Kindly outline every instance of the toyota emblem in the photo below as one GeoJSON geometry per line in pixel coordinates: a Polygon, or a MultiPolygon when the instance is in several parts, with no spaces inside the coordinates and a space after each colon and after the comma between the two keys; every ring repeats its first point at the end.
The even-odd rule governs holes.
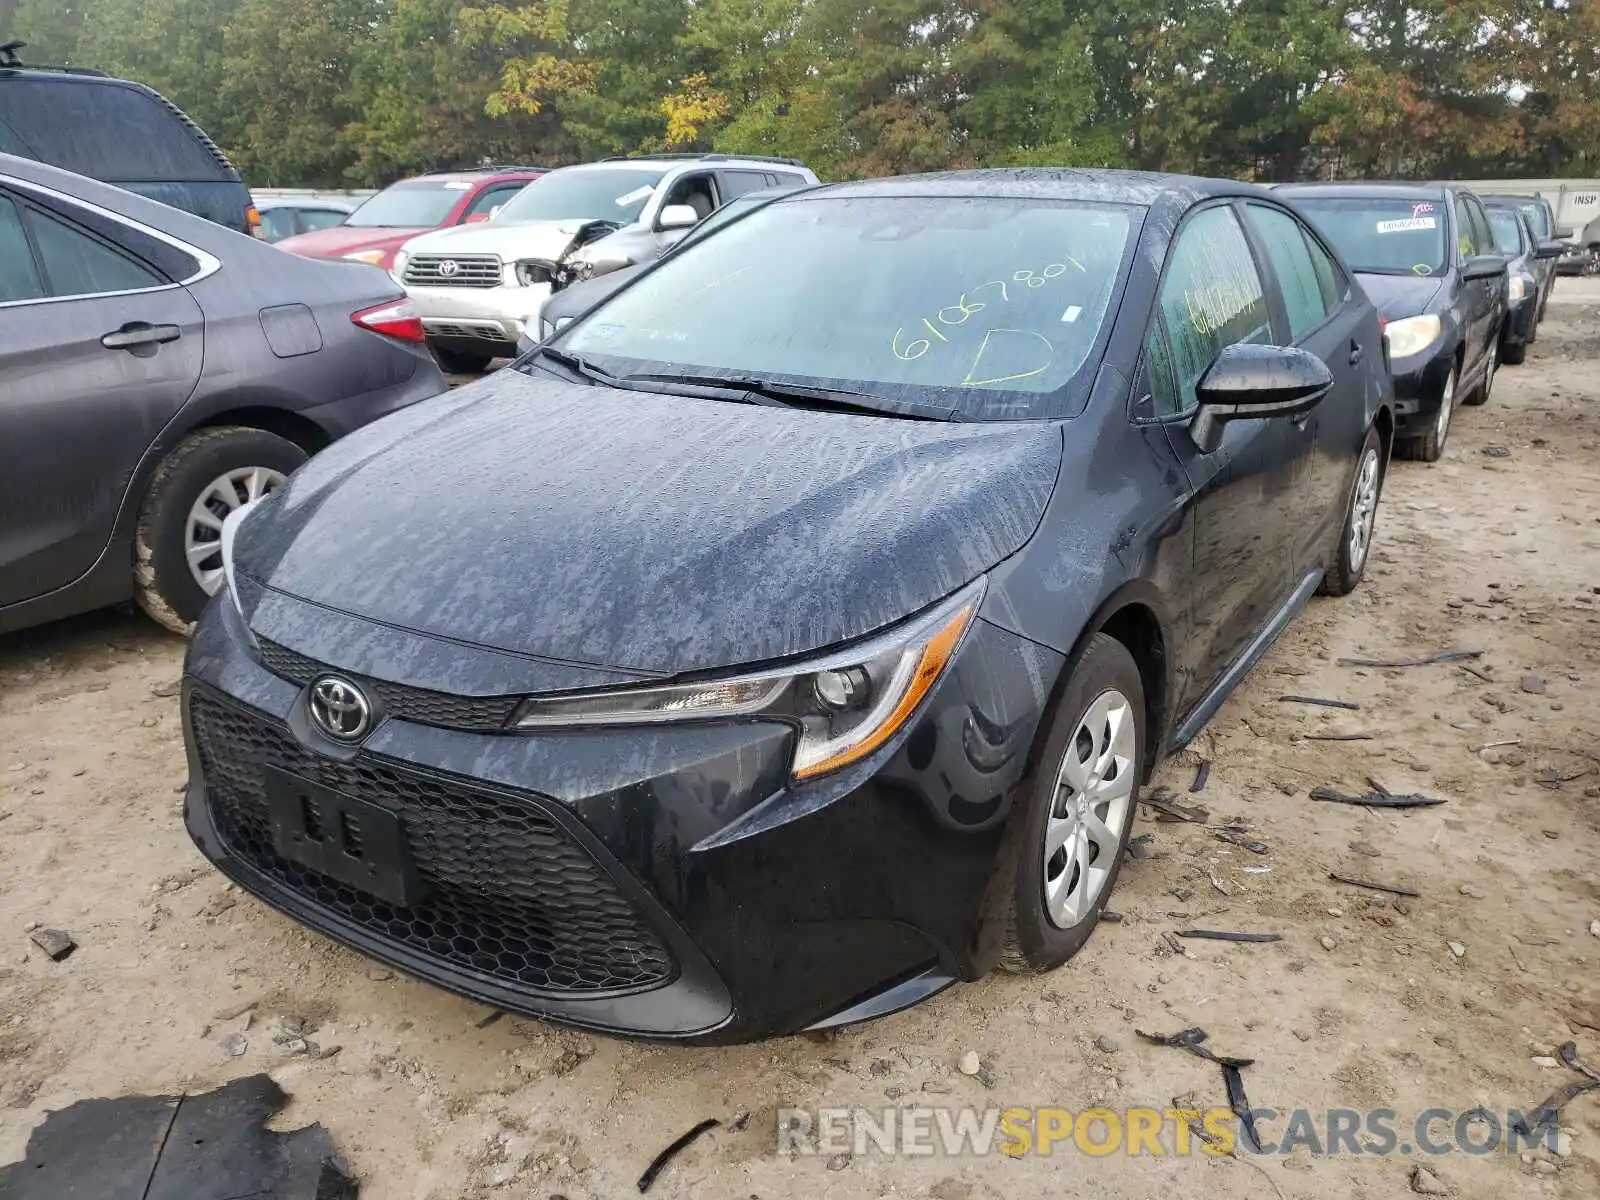
{"type": "Polygon", "coordinates": [[[442,277],[447,278],[451,278],[457,275],[461,269],[460,264],[454,260],[446,260],[439,265],[438,270],[438,274],[442,277]]]}
{"type": "Polygon", "coordinates": [[[313,722],[321,732],[341,742],[354,742],[365,736],[371,728],[372,716],[370,704],[361,689],[351,681],[335,676],[323,676],[312,683],[309,693],[309,711],[313,722]]]}

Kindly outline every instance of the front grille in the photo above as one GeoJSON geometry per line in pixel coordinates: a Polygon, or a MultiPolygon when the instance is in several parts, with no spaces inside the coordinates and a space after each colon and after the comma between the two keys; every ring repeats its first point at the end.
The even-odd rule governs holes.
{"type": "MultiPolygon", "coordinates": [[[[494,732],[506,728],[522,699],[518,696],[467,697],[363,678],[363,685],[378,699],[384,713],[402,720],[474,732],[494,732]]],[[[266,639],[258,639],[260,658],[270,672],[305,687],[320,674],[338,671],[300,653],[266,639]]]]}
{"type": "Polygon", "coordinates": [[[675,971],[670,953],[596,861],[532,800],[490,791],[454,777],[427,775],[370,754],[346,764],[314,755],[278,723],[195,690],[189,703],[193,735],[207,784],[208,801],[218,832],[232,853],[268,881],[388,942],[512,988],[543,994],[586,994],[647,988],[666,982],[675,971]],[[275,767],[399,815],[417,873],[428,889],[424,902],[399,908],[277,854],[263,780],[266,767],[275,767]]]}
{"type": "Polygon", "coordinates": [[[402,280],[406,285],[438,287],[490,288],[501,286],[502,278],[502,264],[499,256],[483,254],[417,254],[408,259],[402,280]]]}

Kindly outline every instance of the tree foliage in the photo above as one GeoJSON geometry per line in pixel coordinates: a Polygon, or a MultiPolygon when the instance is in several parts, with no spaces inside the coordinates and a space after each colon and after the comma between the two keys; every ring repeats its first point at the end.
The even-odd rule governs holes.
{"type": "Polygon", "coordinates": [[[1339,175],[1600,174],[1600,0],[1009,0],[0,0],[0,37],[27,40],[27,61],[93,66],[153,85],[191,113],[230,152],[252,183],[376,185],[421,170],[489,162],[565,162],[606,154],[685,149],[799,155],[827,178],[1001,164],[1103,165],[1269,179],[1339,175]]]}

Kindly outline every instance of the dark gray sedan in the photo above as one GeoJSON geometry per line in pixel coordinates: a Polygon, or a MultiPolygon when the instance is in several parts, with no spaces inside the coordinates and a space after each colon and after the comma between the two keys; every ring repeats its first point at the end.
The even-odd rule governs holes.
{"type": "Polygon", "coordinates": [[[220,529],[227,513],[273,490],[311,454],[372,420],[442,391],[445,385],[424,344],[421,325],[388,275],[373,267],[302,260],[190,214],[37,162],[0,154],[0,633],[132,598],[167,627],[184,631],[222,582],[220,529]]]}

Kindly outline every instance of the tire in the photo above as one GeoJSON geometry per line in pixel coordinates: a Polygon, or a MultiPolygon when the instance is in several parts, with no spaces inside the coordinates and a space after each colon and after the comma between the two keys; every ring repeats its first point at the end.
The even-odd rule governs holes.
{"type": "Polygon", "coordinates": [[[1381,439],[1376,429],[1369,429],[1359,454],[1335,548],[1329,559],[1330,565],[1318,590],[1324,595],[1347,596],[1360,584],[1369,559],[1381,492],[1386,474],[1381,439]]]}
{"type": "MultiPolygon", "coordinates": [[[[182,441],[158,466],[141,508],[135,540],[134,584],[136,600],[148,615],[173,632],[188,634],[211,594],[189,566],[188,539],[193,511],[215,486],[219,495],[230,489],[240,502],[253,491],[263,495],[307,460],[303,448],[276,435],[248,427],[228,426],[201,430],[182,441]],[[237,472],[242,479],[228,481],[237,472]]],[[[212,572],[220,567],[220,552],[199,561],[212,572]]],[[[228,511],[222,501],[214,500],[207,512],[228,511]]],[[[197,521],[196,528],[208,535],[215,531],[197,521]]]]}
{"type": "Polygon", "coordinates": [[[1502,347],[1500,357],[1503,365],[1520,365],[1525,362],[1527,354],[1527,343],[1507,344],[1502,347]]]}
{"type": "Polygon", "coordinates": [[[1502,344],[1498,335],[1491,344],[1490,357],[1486,366],[1484,376],[1479,386],[1461,402],[1465,405],[1475,407],[1485,404],[1489,399],[1501,360],[1502,344]]]}
{"type": "Polygon", "coordinates": [[[1425,435],[1406,439],[1397,446],[1401,456],[1415,461],[1436,462],[1442,455],[1446,446],[1455,405],[1460,366],[1458,362],[1452,366],[1441,394],[1441,403],[1439,412],[1425,435]]]}
{"type": "Polygon", "coordinates": [[[492,360],[492,356],[468,352],[434,348],[433,352],[442,371],[449,374],[476,374],[484,372],[492,360]]]}
{"type": "Polygon", "coordinates": [[[1055,969],[1076,954],[1090,936],[1115,885],[1133,823],[1147,735],[1143,690],[1139,669],[1127,649],[1107,634],[1096,634],[1080,660],[1053,710],[1050,728],[1032,773],[1020,786],[1017,804],[1000,852],[997,898],[1004,907],[1005,929],[999,965],[1010,972],[1037,972],[1055,969]],[[1092,761],[1103,744],[1117,767],[1103,783],[1115,797],[1090,804],[1107,836],[1095,842],[1071,802],[1084,793],[1062,782],[1067,762],[1081,759],[1086,750],[1092,761]],[[1073,836],[1048,864],[1045,856],[1047,827],[1065,828],[1069,825],[1085,833],[1082,840],[1091,887],[1083,893],[1070,885],[1080,874],[1069,853],[1080,840],[1073,836]],[[1096,720],[1105,722],[1104,709],[1123,713],[1119,737],[1087,732],[1096,720]],[[1078,894],[1079,904],[1055,917],[1048,911],[1047,887],[1054,896],[1078,894]]]}

